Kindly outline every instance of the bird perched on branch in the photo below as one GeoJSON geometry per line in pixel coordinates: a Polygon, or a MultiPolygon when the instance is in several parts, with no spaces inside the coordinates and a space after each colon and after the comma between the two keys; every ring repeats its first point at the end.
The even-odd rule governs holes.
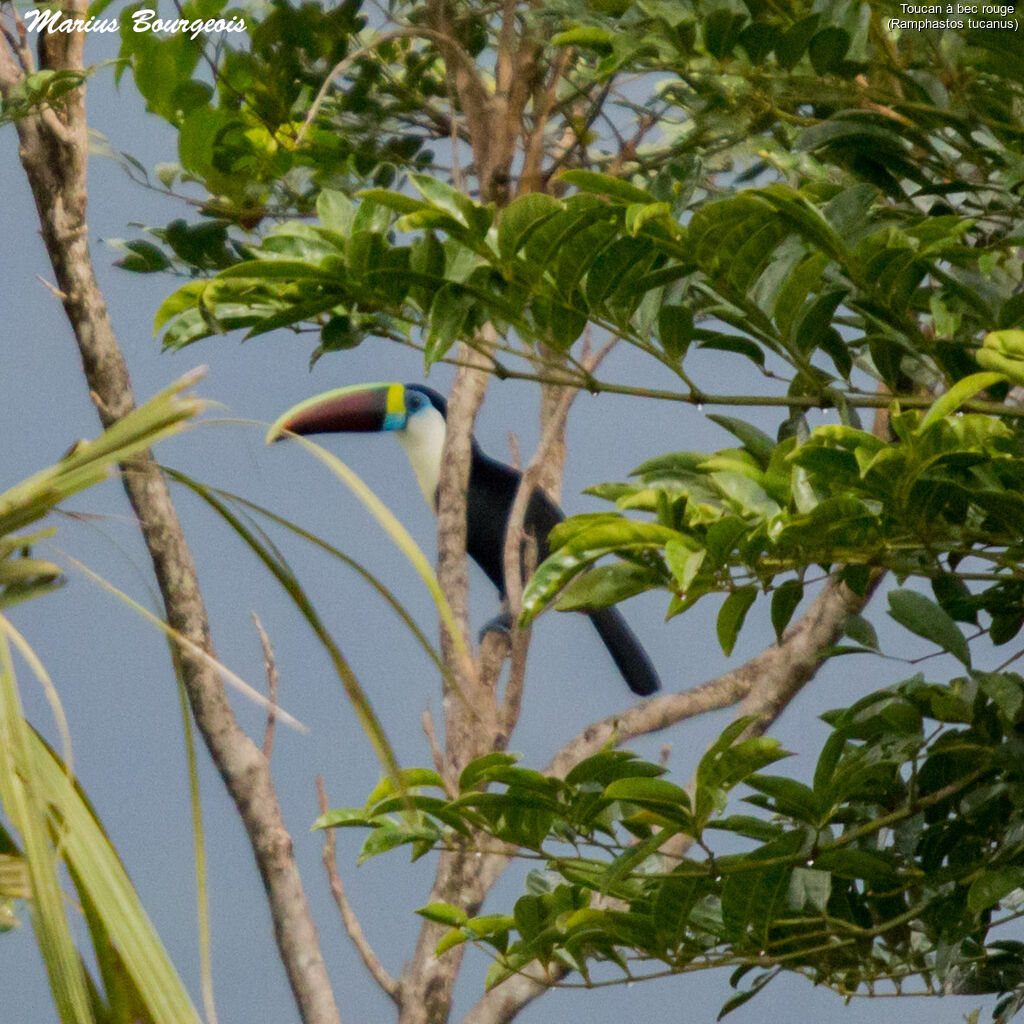
{"type": "MultiPolygon", "coordinates": [[[[342,432],[393,432],[404,448],[427,503],[436,511],[437,499],[446,429],[446,401],[437,391],[418,384],[376,383],[339,388],[307,399],[288,410],[272,426],[267,440],[278,440],[286,431],[301,435],[342,432]]],[[[496,587],[504,601],[506,594],[504,547],[509,518],[522,475],[519,471],[485,455],[473,437],[467,500],[467,551],[496,587]]],[[[631,691],[646,697],[660,688],[659,678],[645,651],[617,608],[609,607],[587,613],[631,691]]],[[[524,529],[536,539],[540,561],[548,556],[547,535],[564,517],[562,511],[538,488],[530,496],[524,517],[524,529]]],[[[504,626],[510,625],[506,612],[504,626]]]]}

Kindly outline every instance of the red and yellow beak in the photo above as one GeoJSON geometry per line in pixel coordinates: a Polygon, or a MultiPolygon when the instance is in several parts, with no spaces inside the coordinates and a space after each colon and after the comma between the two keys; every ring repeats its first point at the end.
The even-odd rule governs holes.
{"type": "Polygon", "coordinates": [[[405,428],[407,416],[404,385],[399,383],[371,383],[344,387],[325,392],[296,404],[280,416],[271,426],[266,436],[267,444],[279,440],[288,432],[302,435],[335,432],[378,432],[405,428]]]}

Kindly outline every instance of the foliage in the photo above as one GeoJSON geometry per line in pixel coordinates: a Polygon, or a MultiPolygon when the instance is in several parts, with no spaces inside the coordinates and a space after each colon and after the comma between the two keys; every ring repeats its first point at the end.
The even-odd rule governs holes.
{"type": "MultiPolygon", "coordinates": [[[[414,48],[411,40],[393,39],[361,57],[357,54],[366,25],[360,0],[352,0],[327,8],[313,2],[230,5],[224,0],[198,0],[174,6],[173,17],[187,20],[243,17],[248,30],[220,36],[134,32],[132,17],[140,8],[154,9],[156,4],[132,4],[120,11],[122,71],[128,67],[149,111],[169,121],[178,131],[178,163],[163,163],[155,170],[158,181],[168,191],[181,183],[200,182],[212,196],[201,212],[210,220],[194,227],[179,219],[153,233],[176,261],[202,268],[206,233],[221,234],[228,223],[251,229],[284,210],[307,213],[321,187],[370,179],[386,185],[399,167],[429,167],[432,154],[422,149],[422,139],[407,130],[406,122],[422,113],[425,98],[443,91],[432,48],[414,48]],[[330,96],[319,122],[303,133],[303,115],[329,69],[351,56],[353,89],[330,96]],[[381,62],[387,61],[389,73],[384,75],[381,62]]],[[[165,269],[160,247],[138,241],[130,243],[129,269],[140,271],[165,269]]],[[[134,171],[149,181],[145,167],[134,160],[134,171]]]]}
{"type": "Polygon", "coordinates": [[[753,970],[753,982],[725,1003],[723,1014],[741,1004],[783,970],[799,973],[844,995],[869,994],[888,980],[899,990],[909,978],[922,978],[926,992],[1004,992],[1024,983],[1020,943],[996,932],[1020,916],[1024,869],[1020,724],[1024,715],[1024,679],[1013,673],[976,673],[939,685],[917,676],[824,717],[831,729],[809,785],[763,770],[785,754],[771,738],[744,739],[745,719],[735,722],[701,759],[691,793],[662,778],[663,769],[623,751],[606,750],[577,764],[563,781],[515,766],[513,755],[492,754],[467,765],[451,798],[436,773],[418,768],[406,773],[411,812],[389,782],[380,784],[363,807],[330,811],[316,825],[369,829],[359,860],[410,844],[415,858],[431,848],[466,847],[486,852],[507,843],[542,862],[510,914],[469,915],[458,905],[429,905],[419,913],[452,928],[438,945],[438,954],[468,940],[486,948],[494,960],[487,979],[492,987],[516,971],[542,979],[552,965],[570,966],[588,983],[733,966],[733,986],[753,970]],[[734,813],[727,805],[728,792],[742,783],[759,814],[734,813]]]}
{"type": "MultiPolygon", "coordinates": [[[[592,981],[592,961],[610,961],[626,978],[728,963],[755,979],[724,1008],[747,1000],[781,970],[796,970],[847,995],[919,975],[930,992],[1020,990],[1020,947],[988,933],[1016,915],[1020,873],[1017,764],[1022,680],[1009,672],[981,673],[959,622],[1006,644],[1024,623],[1020,571],[1022,432],[1013,387],[1024,382],[1023,65],[1015,32],[892,31],[885,2],[558,2],[522,12],[523,86],[523,177],[490,166],[475,116],[495,102],[502,14],[488,5],[392,4],[393,31],[372,32],[353,2],[331,12],[278,2],[243,47],[151,39],[127,54],[147,103],[179,128],[181,168],[160,168],[161,183],[200,182],[210,194],[195,225],[181,220],[124,244],[126,269],[191,275],[157,312],[154,326],[169,349],[238,329],[251,338],[281,327],[316,336],[314,358],[382,336],[421,348],[426,366],[457,358],[455,343],[476,344],[495,374],[713,407],[779,409],[774,437],[736,416],[714,418],[739,444],[714,453],[671,452],[648,459],[629,481],[591,488],[617,508],[564,522],[524,597],[525,622],[545,607],[594,608],[655,587],[668,590],[670,616],[712,593],[723,594],[717,635],[728,653],[762,590],[781,639],[819,565],[862,594],[882,571],[927,581],[935,598],[902,586],[888,597],[894,620],[957,659],[969,674],[944,686],[916,678],[828,718],[834,730],[810,786],[761,772],[780,752],[731,728],[702,763],[693,798],[636,758],[608,751],[577,766],[563,782],[517,766],[500,752],[471,763],[452,798],[437,775],[417,769],[382,784],[364,807],[333,812],[320,825],[369,827],[363,858],[408,843],[417,857],[438,846],[465,852],[489,837],[545,860],[512,914],[471,917],[454,904],[425,908],[426,918],[453,926],[442,950],[469,939],[490,946],[496,959],[489,982],[562,964],[592,981]],[[672,384],[653,391],[600,379],[582,361],[591,328],[642,351],[672,384]],[[769,816],[724,815],[725,793],[743,781],[769,816]],[[717,380],[755,381],[757,393],[721,394],[717,380]],[[746,853],[714,848],[722,830],[747,842],[746,853]],[[812,409],[835,409],[839,423],[811,428],[812,409]],[[330,73],[337,85],[318,106],[311,92],[330,73]],[[864,410],[884,414],[872,433],[860,421],[864,410]],[[676,860],[663,847],[687,839],[690,850],[676,860]],[[203,60],[216,66],[216,89],[204,81],[203,60]],[[485,345],[477,328],[487,324],[500,338],[485,345]],[[288,83],[274,82],[274,62],[288,69],[288,83]]],[[[878,649],[872,626],[854,617],[843,651],[878,649]]]]}
{"type": "MultiPolygon", "coordinates": [[[[573,580],[560,599],[565,608],[612,602],[646,587],[663,587],[672,593],[669,615],[681,613],[713,590],[728,593],[719,617],[719,636],[728,653],[759,589],[772,592],[771,621],[780,637],[803,596],[803,579],[817,566],[842,565],[842,579],[862,594],[873,570],[888,569],[903,579],[916,575],[929,580],[946,616],[977,625],[979,612],[989,613],[991,639],[999,645],[1014,638],[1024,618],[1019,579],[1022,434],[1018,423],[976,413],[951,416],[972,394],[1002,382],[1002,374],[983,373],[964,378],[923,414],[893,407],[891,443],[854,426],[820,426],[802,441],[792,436],[777,444],[745,423],[717,418],[743,440],[743,447],[709,454],[682,452],[653,459],[636,470],[636,483],[599,486],[591,490],[622,508],[653,513],[657,524],[639,524],[613,513],[576,517],[558,528],[551,541],[557,550],[537,571],[524,598],[525,616],[532,617],[573,580]],[[629,560],[587,571],[594,560],[613,551],[629,560]]],[[[961,635],[956,654],[967,665],[970,661],[961,635]]]]}
{"type": "MultiPolygon", "coordinates": [[[[117,855],[74,776],[68,747],[62,760],[24,720],[11,651],[16,648],[50,695],[66,742],[66,728],[53,685],[26,640],[0,614],[0,801],[8,827],[0,826],[1,896],[4,928],[16,922],[10,900],[26,899],[61,1021],[70,1022],[125,1020],[168,1024],[199,1020],[198,1016],[145,913],[117,855]],[[58,869],[66,868],[87,926],[97,974],[95,980],[73,941],[58,869]]],[[[174,384],[91,441],[78,441],[61,460],[0,494],[0,608],[46,594],[61,581],[56,564],[33,557],[28,546],[54,533],[51,527],[28,534],[17,532],[43,519],[70,496],[107,478],[118,463],[126,462],[162,438],[178,431],[202,406],[182,393],[195,381],[194,373],[174,384]]]]}

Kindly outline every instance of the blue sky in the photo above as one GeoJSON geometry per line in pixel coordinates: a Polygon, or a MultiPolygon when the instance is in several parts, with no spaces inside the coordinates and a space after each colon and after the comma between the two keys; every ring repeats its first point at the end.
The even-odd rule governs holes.
{"type": "MultiPolygon", "coordinates": [[[[153,311],[179,281],[124,273],[104,240],[133,235],[132,221],[157,224],[188,214],[177,204],[131,184],[112,160],[100,158],[91,164],[89,225],[93,255],[138,397],[143,399],[198,363],[210,368],[196,392],[216,403],[204,424],[159,449],[160,460],[273,508],[321,534],[370,567],[399,595],[431,636],[436,634],[431,601],[411,568],[339,482],[295,446],[263,447],[263,428],[224,420],[271,420],[297,400],[326,388],[367,380],[422,380],[420,357],[389,342],[373,340],[308,367],[310,342],[283,332],[240,345],[238,337],[213,338],[175,355],[162,354],[151,330],[153,311]]],[[[49,668],[70,719],[77,772],[97,807],[179,969],[198,1001],[193,877],[187,787],[178,699],[162,635],[71,568],[66,588],[11,613],[49,668]]],[[[257,610],[276,647],[283,705],[310,727],[307,735],[279,728],[273,764],[344,1021],[390,1020],[392,1007],[370,982],[342,933],[319,863],[321,839],[307,830],[316,813],[313,778],[322,773],[333,805],[361,804],[377,778],[377,765],[320,650],[266,573],[195,499],[179,493],[179,507],[196,555],[220,659],[256,686],[263,686],[262,658],[249,613],[257,610]]],[[[15,132],[8,125],[0,135],[0,194],[5,198],[0,257],[4,453],[0,489],[54,460],[76,439],[99,430],[62,307],[38,278],[51,279],[28,190],[17,161],[15,132]]],[[[221,784],[201,750],[202,782],[211,874],[215,977],[221,1021],[298,1020],[272,941],[268,916],[249,848],[221,784]]],[[[439,683],[421,651],[382,602],[350,573],[288,540],[285,549],[367,690],[404,764],[430,763],[418,720],[424,707],[439,711],[439,683]]],[[[511,746],[537,767],[589,722],[625,706],[631,698],[585,619],[549,614],[535,628],[523,720],[511,746]]],[[[725,447],[730,438],[693,409],[608,396],[581,396],[572,412],[563,503],[568,511],[598,510],[600,503],[579,493],[590,483],[621,479],[643,459],[667,450],[725,447]]],[[[410,912],[427,900],[429,859],[410,866],[401,852],[354,867],[358,836],[341,835],[341,873],[371,941],[394,975],[412,949],[418,921],[410,912]]],[[[711,1021],[729,992],[725,973],[715,973],[591,992],[554,992],[522,1013],[525,1024],[586,1016],[592,1024],[631,1019],[711,1021]]],[[[624,607],[668,687],[690,687],[754,654],[771,638],[759,605],[728,662],[714,643],[713,603],[664,624],[664,597],[650,594],[624,607]]],[[[67,551],[141,600],[153,602],[148,562],[119,485],[114,481],[72,502],[89,521],[62,520],[49,558],[67,551]]],[[[981,1001],[857,1001],[846,1009],[837,998],[796,979],[777,983],[733,1015],[734,1020],[915,1022],[940,1014],[954,1021],[981,1001]]],[[[796,757],[792,771],[806,776],[825,732],[815,715],[911,671],[845,658],[823,673],[786,713],[775,732],[796,757]]],[[[392,439],[365,437],[329,441],[393,509],[431,556],[435,523],[392,439]]],[[[117,92],[108,67],[89,81],[91,126],[147,166],[174,158],[174,135],[144,111],[128,80],[117,92]]],[[[22,930],[0,937],[6,966],[1,1021],[48,1024],[56,1019],[25,914],[22,930]]],[[[509,458],[508,431],[515,430],[526,458],[536,437],[534,390],[527,384],[493,384],[476,432],[488,454],[509,458]]],[[[648,738],[634,748],[649,757],[671,744],[670,766],[681,782],[729,716],[719,714],[648,738]]],[[[665,384],[654,366],[619,352],[606,363],[605,375],[639,384],[665,384]]],[[[51,720],[41,693],[22,665],[20,680],[30,719],[52,738],[51,720]]],[[[479,990],[486,961],[470,952],[453,1020],[479,990]]],[[[495,594],[474,568],[474,627],[495,614],[495,594]]],[[[233,696],[241,720],[253,735],[262,735],[260,711],[233,696]]],[[[507,907],[519,890],[511,877],[495,892],[489,907],[507,907]]],[[[111,41],[92,37],[86,58],[100,60],[111,41]]],[[[445,391],[451,375],[441,366],[429,383],[445,391]]],[[[946,679],[951,668],[936,660],[933,678],[946,679]]],[[[877,604],[870,617],[882,628],[885,618],[877,604]]]]}

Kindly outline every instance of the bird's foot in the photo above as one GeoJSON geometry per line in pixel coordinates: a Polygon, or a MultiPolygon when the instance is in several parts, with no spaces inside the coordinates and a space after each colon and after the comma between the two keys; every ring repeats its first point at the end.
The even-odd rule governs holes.
{"type": "Polygon", "coordinates": [[[478,643],[482,643],[488,633],[498,633],[507,638],[511,635],[513,623],[511,614],[507,609],[487,622],[481,629],[478,634],[478,643]]]}

